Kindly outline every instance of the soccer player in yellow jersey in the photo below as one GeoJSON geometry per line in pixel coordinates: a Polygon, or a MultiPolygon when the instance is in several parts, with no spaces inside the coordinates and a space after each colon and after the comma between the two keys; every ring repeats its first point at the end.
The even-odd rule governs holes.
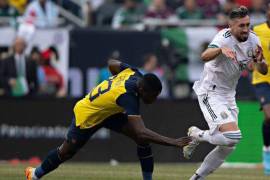
{"type": "Polygon", "coordinates": [[[256,69],[253,72],[252,84],[254,85],[255,89],[256,95],[261,104],[263,112],[264,112],[264,120],[262,128],[263,140],[264,145],[263,150],[263,160],[265,172],[266,175],[270,175],[270,65],[270,12],[270,2],[268,5],[268,9],[266,14],[267,22],[258,25],[253,28],[254,31],[259,38],[262,46],[263,52],[264,57],[268,65],[268,73],[265,75],[260,74],[256,69]]]}
{"type": "Polygon", "coordinates": [[[109,69],[113,76],[101,83],[90,92],[86,97],[79,101],[77,103],[74,108],[75,117],[71,124],[67,133],[67,137],[63,144],[55,149],[49,152],[47,156],[38,168],[34,168],[30,167],[26,168],[25,173],[27,180],[35,180],[40,178],[57,168],[60,164],[74,156],[77,152],[97,130],[103,127],[110,129],[123,134],[134,140],[137,144],[137,154],[141,164],[142,174],[144,180],[152,180],[153,164],[152,150],[151,149],[150,143],[154,143],[169,146],[182,147],[186,145],[191,141],[190,137],[186,137],[174,139],[160,135],[145,127],[141,116],[139,112],[139,101],[141,98],[144,103],[149,104],[153,103],[162,90],[162,86],[160,80],[153,74],[147,74],[143,75],[135,68],[116,60],[110,60],[108,63],[109,69]]]}

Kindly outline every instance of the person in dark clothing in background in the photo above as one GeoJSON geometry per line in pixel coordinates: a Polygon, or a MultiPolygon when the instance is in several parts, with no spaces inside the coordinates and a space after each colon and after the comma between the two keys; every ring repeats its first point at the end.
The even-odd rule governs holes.
{"type": "Polygon", "coordinates": [[[3,86],[4,91],[4,95],[7,96],[17,97],[33,95],[37,92],[38,87],[37,72],[37,66],[36,62],[27,60],[27,59],[24,53],[26,48],[26,43],[24,39],[19,37],[18,36],[15,40],[14,45],[14,53],[10,56],[3,60],[2,65],[0,68],[0,81],[3,86]]]}

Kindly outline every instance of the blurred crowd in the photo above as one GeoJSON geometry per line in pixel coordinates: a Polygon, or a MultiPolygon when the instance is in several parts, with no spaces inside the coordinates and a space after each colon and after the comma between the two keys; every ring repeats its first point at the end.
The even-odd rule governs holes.
{"type": "Polygon", "coordinates": [[[7,23],[3,18],[10,17],[16,19],[8,22],[11,25],[16,25],[16,22],[25,22],[33,24],[39,28],[48,28],[55,27],[61,24],[59,12],[64,10],[85,20],[87,26],[110,26],[115,29],[127,29],[129,28],[142,30],[149,25],[153,24],[157,20],[166,20],[165,24],[173,25],[178,23],[182,20],[196,21],[197,20],[211,20],[226,24],[227,16],[231,9],[240,5],[245,5],[250,9],[251,15],[251,24],[257,24],[265,20],[264,16],[267,0],[0,0],[0,17],[2,17],[2,21],[0,23],[7,23]]]}
{"type": "MultiPolygon", "coordinates": [[[[53,46],[41,51],[38,47],[33,47],[30,54],[26,55],[25,50],[29,41],[31,41],[31,37],[36,29],[53,28],[68,24],[64,21],[60,20],[69,13],[84,20],[86,26],[93,27],[109,27],[114,29],[127,30],[148,30],[157,29],[165,27],[178,27],[183,24],[197,26],[203,25],[207,21],[213,21],[215,26],[222,27],[227,24],[227,14],[234,8],[240,5],[244,5],[250,9],[251,24],[254,25],[265,21],[266,4],[270,0],[0,0],[0,26],[10,26],[14,27],[18,30],[16,39],[13,45],[6,54],[0,56],[0,96],[52,96],[63,97],[66,93],[62,76],[56,66],[59,56],[56,48],[53,46]]],[[[141,66],[142,72],[153,72],[159,76],[162,80],[164,87],[163,97],[185,97],[190,96],[192,82],[188,81],[187,74],[188,57],[182,55],[187,53],[182,53],[166,37],[161,44],[163,45],[155,52],[143,55],[144,62],[141,66]]],[[[100,70],[100,78],[101,80],[110,75],[106,68],[100,70]]],[[[204,42],[201,46],[201,51],[207,47],[208,42],[204,42]]],[[[203,64],[198,64],[199,70],[203,64]]]]}
{"type": "Polygon", "coordinates": [[[13,45],[6,54],[1,54],[0,69],[0,96],[13,97],[49,97],[47,96],[56,97],[61,97],[65,96],[65,92],[63,78],[56,66],[57,62],[59,58],[58,52],[56,48],[52,46],[42,51],[37,47],[33,47],[27,56],[25,51],[27,46],[25,39],[18,36],[15,40],[13,45]]]}

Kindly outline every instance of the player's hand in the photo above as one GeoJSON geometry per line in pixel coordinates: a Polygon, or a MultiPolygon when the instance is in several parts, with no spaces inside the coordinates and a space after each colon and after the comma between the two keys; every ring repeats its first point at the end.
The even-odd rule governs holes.
{"type": "Polygon", "coordinates": [[[256,48],[254,53],[253,54],[253,61],[256,62],[260,63],[263,59],[263,57],[262,48],[258,45],[257,44],[257,48],[256,48]]]}
{"type": "Polygon", "coordinates": [[[222,47],[221,50],[222,54],[228,58],[233,60],[236,61],[237,61],[236,54],[236,52],[231,49],[227,47],[222,47]]]}
{"type": "Polygon", "coordinates": [[[183,137],[176,139],[176,146],[181,147],[188,145],[190,141],[191,142],[192,141],[192,137],[188,136],[187,137],[183,137]]]}

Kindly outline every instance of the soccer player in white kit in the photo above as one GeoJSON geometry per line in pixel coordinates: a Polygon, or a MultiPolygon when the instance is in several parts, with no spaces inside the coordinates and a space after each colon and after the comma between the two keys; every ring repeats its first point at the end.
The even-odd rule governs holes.
{"type": "Polygon", "coordinates": [[[204,141],[217,146],[205,157],[205,159],[201,165],[190,179],[191,180],[203,180],[208,175],[214,171],[223,163],[225,159],[234,149],[242,137],[241,132],[238,126],[238,108],[235,101],[235,91],[237,83],[242,71],[247,68],[255,67],[261,74],[267,74],[267,65],[263,58],[260,42],[258,38],[250,29],[250,20],[247,8],[243,6],[235,9],[229,14],[229,27],[220,31],[214,38],[205,51],[201,55],[202,59],[205,63],[203,73],[200,80],[195,82],[193,88],[198,97],[200,107],[209,126],[209,130],[201,130],[194,126],[190,127],[188,131],[188,135],[194,138],[192,142],[183,148],[184,157],[190,159],[193,152],[200,142],[204,141]]]}

